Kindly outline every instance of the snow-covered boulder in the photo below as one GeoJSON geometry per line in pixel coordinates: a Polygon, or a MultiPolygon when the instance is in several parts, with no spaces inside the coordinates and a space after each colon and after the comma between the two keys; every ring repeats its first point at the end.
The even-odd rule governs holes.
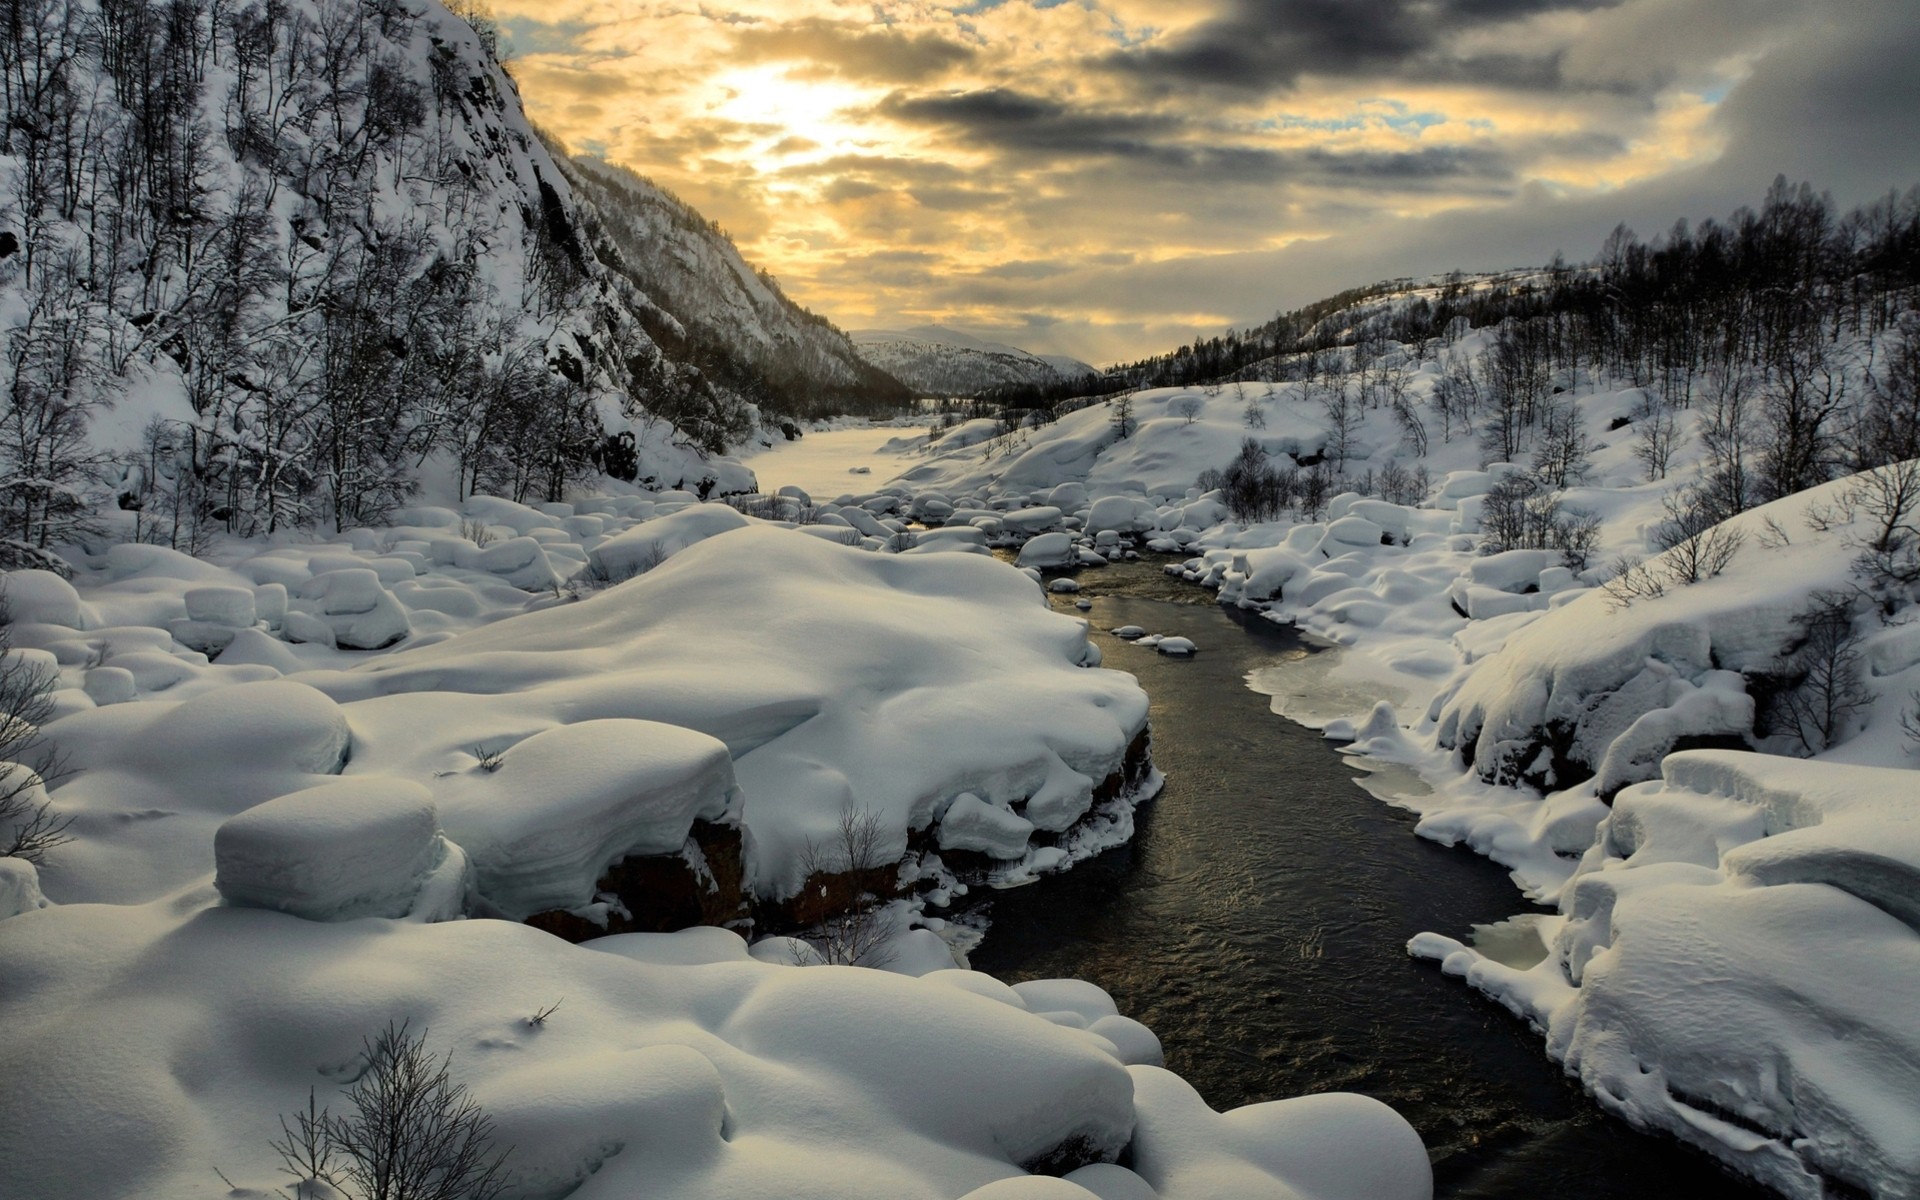
{"type": "Polygon", "coordinates": [[[1897,999],[1920,989],[1920,827],[1913,769],[1852,766],[1730,751],[1688,751],[1666,757],[1661,780],[1622,790],[1560,902],[1546,959],[1528,971],[1502,965],[1448,938],[1423,934],[1412,946],[1546,1030],[1547,1047],[1603,1106],[1632,1122],[1697,1146],[1786,1196],[1850,1195],[1906,1195],[1920,1167],[1920,1010],[1897,999]]]}
{"type": "MultiPolygon", "coordinates": [[[[1799,620],[1816,593],[1847,590],[1860,546],[1855,526],[1827,515],[1851,482],[1843,480],[1741,514],[1723,528],[1744,540],[1723,573],[1688,584],[1673,574],[1678,551],[1651,560],[1647,568],[1671,579],[1662,595],[1622,598],[1603,588],[1581,593],[1506,638],[1499,651],[1482,659],[1433,704],[1439,743],[1462,751],[1487,780],[1566,788],[1607,766],[1607,790],[1654,777],[1661,755],[1686,738],[1694,745],[1743,744],[1754,737],[1755,709],[1736,673],[1772,674],[1803,636],[1799,620]]],[[[1476,561],[1488,581],[1517,587],[1546,566],[1543,555],[1524,552],[1476,561]]],[[[1506,607],[1545,602],[1484,586],[1468,586],[1469,613],[1483,619],[1506,607]]]]}
{"type": "MultiPolygon", "coordinates": [[[[618,582],[643,574],[688,547],[724,533],[747,526],[750,519],[729,506],[720,504],[694,504],[670,515],[642,522],[598,545],[589,553],[589,569],[596,577],[618,582]]],[[[862,533],[870,532],[856,522],[862,533]]]]}
{"type": "Polygon", "coordinates": [[[347,649],[366,650],[382,649],[406,638],[413,631],[406,609],[383,585],[374,570],[357,567],[326,571],[313,577],[301,586],[294,609],[323,623],[332,634],[331,644],[347,649]]]}
{"type": "Polygon", "coordinates": [[[50,903],[41,892],[37,871],[34,864],[20,857],[0,857],[0,920],[5,920],[19,915],[48,907],[50,903]]]}
{"type": "Polygon", "coordinates": [[[1051,506],[1032,506],[1005,513],[1002,517],[1003,526],[1008,530],[1031,535],[1058,528],[1062,525],[1064,517],[1061,509],[1051,506]]]}
{"type": "Polygon", "coordinates": [[[739,799],[726,746],[715,738],[689,729],[648,721],[609,719],[556,727],[515,743],[469,769],[435,781],[445,828],[472,860],[479,892],[500,911],[519,920],[538,912],[582,906],[593,899],[596,883],[613,863],[625,857],[680,851],[696,819],[715,821],[738,817],[739,799]]]}
{"type": "Polygon", "coordinates": [[[87,628],[89,624],[86,609],[73,585],[50,571],[34,569],[7,571],[0,578],[0,602],[4,602],[6,618],[11,622],[48,624],[79,630],[87,628]]]}
{"type": "Polygon", "coordinates": [[[1152,530],[1158,514],[1154,506],[1141,498],[1126,496],[1107,496],[1093,502],[1086,520],[1085,528],[1096,532],[1109,531],[1121,534],[1131,534],[1152,530]]]}
{"type": "Polygon", "coordinates": [[[1017,559],[1017,566],[1043,569],[1055,569],[1074,565],[1077,561],[1077,552],[1070,535],[1063,532],[1042,533],[1028,540],[1022,547],[1017,559]]]}
{"type": "Polygon", "coordinates": [[[217,889],[230,905],[283,910],[311,921],[339,921],[370,917],[402,918],[412,913],[427,881],[444,871],[453,879],[451,908],[427,914],[437,918],[455,915],[464,890],[465,862],[440,833],[432,795],[420,784],[379,777],[345,779],[284,796],[248,810],[222,823],[214,838],[217,889]]]}
{"type": "Polygon", "coordinates": [[[1017,859],[1025,854],[1035,827],[1033,823],[1006,809],[988,803],[972,793],[963,793],[952,801],[939,823],[938,844],[942,850],[961,850],[978,852],[1000,859],[1017,859]]]}

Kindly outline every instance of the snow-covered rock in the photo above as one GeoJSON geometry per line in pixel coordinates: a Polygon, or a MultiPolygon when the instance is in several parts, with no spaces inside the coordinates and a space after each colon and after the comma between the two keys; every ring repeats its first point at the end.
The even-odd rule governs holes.
{"type": "Polygon", "coordinates": [[[1077,564],[1077,555],[1071,536],[1063,532],[1042,533],[1028,540],[1022,547],[1017,559],[1017,566],[1044,569],[1055,569],[1077,564]]]}
{"type": "Polygon", "coordinates": [[[31,862],[17,857],[0,857],[0,921],[48,907],[49,903],[41,891],[37,870],[31,862]]]}
{"type": "Polygon", "coordinates": [[[1444,937],[1425,935],[1413,947],[1545,1029],[1549,1048],[1607,1109],[1701,1148],[1787,1196],[1831,1195],[1830,1180],[1864,1195],[1901,1195],[1920,1170],[1920,1013],[1895,1000],[1920,986],[1920,829],[1913,771],[1810,762],[1742,752],[1692,751],[1667,756],[1662,779],[1623,790],[1561,901],[1546,960],[1528,971],[1505,966],[1444,937]]]}
{"type": "MultiPolygon", "coordinates": [[[[354,650],[378,650],[404,640],[413,630],[405,607],[383,586],[376,571],[362,566],[327,570],[315,575],[301,587],[298,600],[293,602],[293,610],[324,624],[331,634],[331,645],[354,650]]],[[[305,636],[299,640],[322,640],[305,636]]],[[[301,632],[313,629],[309,624],[301,632]]]]}
{"type": "MultiPolygon", "coordinates": [[[[464,884],[464,862],[441,834],[431,793],[420,784],[377,778],[343,780],[283,796],[238,814],[222,824],[215,835],[216,886],[229,904],[281,910],[312,921],[338,921],[369,917],[407,917],[428,879],[444,868],[464,884]]],[[[432,916],[454,916],[464,888],[457,888],[453,911],[432,916]]]]}
{"type": "MultiPolygon", "coordinates": [[[[740,803],[726,746],[717,739],[689,729],[648,721],[606,719],[559,726],[497,750],[497,757],[436,781],[443,824],[473,861],[478,891],[488,902],[513,919],[586,904],[593,899],[595,884],[611,864],[626,856],[664,854],[680,850],[695,820],[737,820],[740,803]]],[[[388,704],[382,711],[396,714],[407,706],[388,704]]]]}
{"type": "Polygon", "coordinates": [[[1000,859],[1017,859],[1025,854],[1035,827],[1033,823],[1007,809],[990,804],[971,793],[962,793],[953,800],[939,822],[937,845],[943,850],[962,850],[978,852],[1000,859]]]}

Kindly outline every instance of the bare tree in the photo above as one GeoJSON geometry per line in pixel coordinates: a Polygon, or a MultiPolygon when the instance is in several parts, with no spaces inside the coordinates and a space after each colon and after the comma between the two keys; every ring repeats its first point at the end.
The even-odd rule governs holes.
{"type": "Polygon", "coordinates": [[[451,1054],[437,1058],[427,1051],[424,1033],[415,1036],[403,1021],[364,1041],[362,1074],[345,1092],[353,1113],[339,1117],[318,1106],[311,1090],[307,1110],[282,1121],[282,1137],[271,1144],[293,1180],[297,1200],[330,1194],[321,1187],[365,1200],[496,1200],[512,1182],[506,1167],[511,1148],[496,1148],[493,1121],[450,1075],[451,1054]]]}
{"type": "Polygon", "coordinates": [[[1633,414],[1636,438],[1632,453],[1646,470],[1648,481],[1657,481],[1667,476],[1680,436],[1679,422],[1673,408],[1662,399],[1651,393],[1644,393],[1633,414]]]}
{"type": "Polygon", "coordinates": [[[1855,630],[1852,604],[1844,597],[1820,594],[1812,607],[1800,615],[1801,642],[1777,660],[1776,673],[1795,679],[1794,686],[1781,694],[1777,707],[1786,729],[1809,757],[1848,737],[1859,713],[1872,703],[1873,695],[1862,679],[1861,635],[1855,630]]]}
{"type": "Polygon", "coordinates": [[[1174,412],[1183,418],[1184,424],[1190,425],[1194,423],[1203,408],[1203,403],[1200,398],[1189,394],[1181,397],[1174,403],[1174,412]]]}
{"type": "Polygon", "coordinates": [[[870,809],[856,809],[850,805],[842,810],[836,830],[823,841],[809,838],[799,854],[803,876],[819,889],[828,911],[820,923],[814,944],[827,964],[882,967],[892,957],[888,944],[893,929],[882,898],[871,889],[877,875],[890,869],[885,828],[878,814],[870,809]]]}
{"type": "Polygon", "coordinates": [[[1745,541],[1745,534],[1719,520],[1709,505],[1702,503],[1700,493],[1694,488],[1669,493],[1662,501],[1668,516],[1654,532],[1655,541],[1668,550],[1660,564],[1674,583],[1689,585],[1719,575],[1730,565],[1745,541]]]}
{"type": "Polygon", "coordinates": [[[40,866],[48,852],[71,840],[67,832],[72,818],[58,814],[45,795],[46,787],[71,774],[65,756],[52,750],[40,730],[51,716],[57,676],[38,662],[12,650],[10,619],[4,611],[4,596],[0,596],[0,857],[19,857],[40,866]]]}

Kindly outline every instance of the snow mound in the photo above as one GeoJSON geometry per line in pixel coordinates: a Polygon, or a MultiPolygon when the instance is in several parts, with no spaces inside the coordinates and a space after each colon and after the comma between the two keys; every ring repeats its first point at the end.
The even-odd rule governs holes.
{"type": "MultiPolygon", "coordinates": [[[[1372,1103],[1335,1095],[1216,1114],[1165,1071],[1123,1064],[1107,1036],[1047,1021],[1004,999],[1011,989],[965,971],[916,978],[855,968],[782,966],[742,955],[737,936],[712,930],[576,945],[503,921],[315,923],[272,911],[166,902],[134,907],[87,905],[46,908],[0,923],[0,1053],[29,1088],[0,1088],[0,1142],[14,1190],[49,1200],[116,1195],[201,1197],[216,1167],[238,1187],[265,1194],[286,1181],[269,1143],[309,1096],[339,1112],[364,1037],[396,1020],[422,1031],[512,1145],[517,1196],[884,1200],[963,1196],[989,1186],[1024,1194],[1207,1200],[1224,1195],[1299,1200],[1425,1200],[1431,1190],[1418,1140],[1403,1122],[1372,1103]],[[1073,1184],[1029,1178],[1021,1164],[1072,1174],[1073,1184]],[[1133,1170],[1109,1164],[1131,1141],[1133,1170]],[[529,1016],[565,999],[540,1025],[529,1016]],[[1419,1170],[1401,1170],[1409,1143],[1419,1170]]],[[[1079,987],[1082,1008],[1103,1008],[1097,988],[1079,987]]]]}
{"type": "Polygon", "coordinates": [[[23,859],[10,857],[0,857],[0,921],[48,907],[49,902],[44,896],[39,885],[38,873],[33,864],[23,859]]]}
{"type": "Polygon", "coordinates": [[[1702,1148],[1789,1197],[1833,1195],[1834,1184],[1856,1194],[1903,1195],[1920,1175],[1920,1012],[1899,1000],[1920,986],[1920,822],[1913,771],[1804,761],[1728,750],[1670,754],[1661,780],[1625,789],[1563,896],[1548,958],[1529,972],[1501,966],[1448,939],[1426,935],[1415,948],[1547,1030],[1548,1047],[1606,1108],[1702,1148]]]}
{"type": "MultiPolygon", "coordinates": [[[[1816,591],[1846,589],[1858,550],[1849,523],[1834,524],[1825,514],[1853,482],[1842,480],[1742,514],[1724,526],[1745,540],[1724,573],[1625,604],[1603,588],[1589,591],[1527,625],[1474,667],[1435,706],[1439,744],[1463,751],[1484,780],[1506,783],[1526,779],[1540,786],[1565,787],[1597,774],[1602,795],[1656,776],[1662,756],[1687,739],[1753,740],[1756,708],[1739,673],[1769,674],[1801,636],[1796,620],[1816,591]]],[[[1482,576],[1490,582],[1514,587],[1534,564],[1508,554],[1488,561],[1482,576]]],[[[1653,566],[1674,562],[1678,552],[1670,552],[1653,566]]]]}
{"type": "Polygon", "coordinates": [[[462,825],[470,810],[456,803],[460,788],[490,786],[457,751],[479,740],[504,751],[503,779],[526,731],[599,719],[663,721],[711,736],[730,751],[743,800],[748,876],[758,895],[790,896],[801,881],[796,865],[807,842],[828,842],[848,808],[877,815],[889,857],[903,855],[909,830],[928,828],[952,799],[969,791],[995,807],[1008,808],[1040,791],[1059,763],[1090,779],[1105,780],[1122,770],[1128,748],[1146,727],[1146,697],[1128,676],[1082,668],[1090,656],[1085,623],[1034,604],[1032,583],[994,560],[961,554],[895,555],[852,549],[755,522],[694,543],[639,579],[581,601],[508,618],[431,645],[397,651],[354,671],[306,676],[353,711],[362,744],[354,770],[387,771],[433,783],[451,836],[473,853],[487,888],[489,856],[462,825]],[[754,587],[741,586],[743,563],[754,563],[754,587]]]}
{"type": "Polygon", "coordinates": [[[606,540],[589,552],[589,569],[605,579],[617,582],[643,574],[688,547],[715,536],[748,526],[749,519],[728,506],[715,504],[690,506],[674,513],[644,522],[606,540]]]}
{"type": "Polygon", "coordinates": [[[613,863],[626,856],[670,853],[681,849],[695,820],[737,819],[739,799],[726,746],[708,734],[651,721],[604,718],[542,731],[499,752],[497,767],[480,766],[435,781],[447,832],[473,860],[479,892],[503,913],[518,920],[542,911],[580,906],[593,898],[595,884],[613,863]]]}
{"type": "MultiPolygon", "coordinates": [[[[460,854],[441,835],[431,794],[421,785],[385,779],[352,779],[324,785],[271,800],[225,821],[215,834],[216,886],[230,905],[277,909],[312,921],[339,921],[371,916],[397,918],[410,914],[425,882],[460,854]]],[[[464,864],[455,862],[449,873],[464,877],[464,864]]]]}

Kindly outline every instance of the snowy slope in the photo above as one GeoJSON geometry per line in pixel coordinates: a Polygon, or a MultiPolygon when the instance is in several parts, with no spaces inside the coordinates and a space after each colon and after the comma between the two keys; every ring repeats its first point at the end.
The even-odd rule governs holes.
{"type": "Polygon", "coordinates": [[[885,411],[910,399],[910,391],[862,358],[845,333],[791,301],[771,278],[747,264],[729,239],[710,221],[650,181],[622,167],[592,158],[561,160],[576,196],[588,213],[597,238],[596,251],[610,268],[635,282],[651,303],[638,312],[653,338],[679,357],[690,357],[744,387],[763,380],[774,406],[785,412],[885,411]]]}
{"type": "Polygon", "coordinates": [[[920,326],[902,330],[856,330],[849,335],[862,357],[908,384],[918,395],[945,397],[974,395],[1001,386],[1025,384],[1050,385],[1096,373],[1090,365],[1062,356],[1038,356],[1013,346],[992,342],[941,326],[920,326]]]}

